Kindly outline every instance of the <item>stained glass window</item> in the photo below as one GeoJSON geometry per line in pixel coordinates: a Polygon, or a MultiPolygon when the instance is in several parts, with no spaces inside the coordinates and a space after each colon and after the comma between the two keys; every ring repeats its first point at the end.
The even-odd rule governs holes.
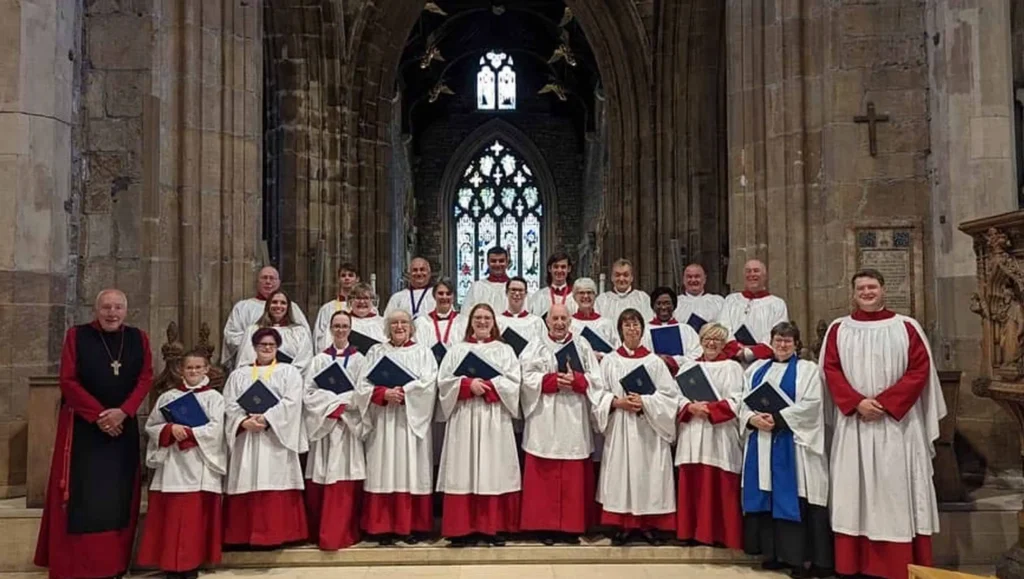
{"type": "Polygon", "coordinates": [[[509,276],[521,275],[527,280],[530,293],[539,289],[543,269],[541,244],[543,223],[543,208],[533,173],[517,152],[499,138],[483,148],[465,170],[453,204],[453,215],[456,231],[454,252],[457,266],[457,301],[461,303],[473,281],[487,276],[487,251],[498,243],[509,252],[509,276]]]}
{"type": "Polygon", "coordinates": [[[479,59],[480,70],[477,75],[478,110],[516,110],[516,74],[513,68],[514,64],[512,56],[502,52],[490,51],[479,59]]]}

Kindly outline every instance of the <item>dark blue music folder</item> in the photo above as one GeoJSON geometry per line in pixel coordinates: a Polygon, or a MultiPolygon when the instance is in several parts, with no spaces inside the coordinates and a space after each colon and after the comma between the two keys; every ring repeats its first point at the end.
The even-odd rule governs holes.
{"type": "Polygon", "coordinates": [[[676,381],[683,396],[692,402],[717,402],[719,399],[702,368],[698,365],[694,365],[689,369],[676,377],[676,381]]]}
{"type": "Polygon", "coordinates": [[[261,380],[257,380],[237,399],[237,403],[250,415],[263,414],[278,404],[279,399],[261,380]]]}
{"type": "Polygon", "coordinates": [[[622,378],[620,379],[620,383],[626,392],[642,395],[651,395],[655,393],[656,389],[652,379],[642,363],[622,378]]]}
{"type": "Polygon", "coordinates": [[[279,349],[278,349],[275,356],[277,363],[284,363],[291,364],[294,359],[291,355],[288,354],[279,349]]]}
{"type": "Polygon", "coordinates": [[[336,363],[331,363],[312,379],[318,388],[330,391],[336,394],[342,394],[353,390],[354,386],[343,368],[336,363]]]}
{"type": "Polygon", "coordinates": [[[355,331],[351,331],[349,337],[350,344],[356,348],[358,352],[365,356],[373,346],[379,344],[380,342],[370,337],[355,331]]]}
{"type": "Polygon", "coordinates": [[[683,346],[681,333],[676,325],[661,327],[652,327],[650,332],[654,353],[659,355],[678,356],[683,355],[683,346]]]}
{"type": "Polygon", "coordinates": [[[745,325],[741,325],[734,333],[734,338],[741,344],[745,346],[753,346],[757,344],[757,342],[745,325]]]}
{"type": "Polygon", "coordinates": [[[493,380],[501,374],[496,368],[473,352],[469,352],[455,370],[454,375],[462,377],[474,378],[478,378],[482,380],[493,380]]]}
{"type": "Polygon", "coordinates": [[[372,385],[391,388],[404,386],[410,382],[414,381],[415,377],[410,374],[395,362],[388,355],[380,359],[367,376],[368,380],[372,385]]]}
{"type": "Polygon", "coordinates": [[[586,339],[597,353],[606,354],[612,352],[613,349],[611,345],[599,335],[588,327],[584,327],[581,332],[581,336],[586,339]]]}
{"type": "Polygon", "coordinates": [[[199,402],[194,392],[188,392],[160,408],[160,412],[168,423],[175,424],[191,428],[195,428],[203,426],[209,423],[209,419],[199,402]]]}
{"type": "Polygon", "coordinates": [[[744,398],[744,403],[752,410],[760,413],[777,414],[790,405],[775,387],[768,382],[764,382],[744,398]]]}
{"type": "Polygon", "coordinates": [[[573,341],[570,341],[554,353],[555,355],[557,364],[558,372],[565,373],[571,368],[575,372],[584,372],[584,368],[577,349],[573,341]]]}
{"type": "Polygon", "coordinates": [[[443,343],[439,342],[430,348],[439,366],[447,352],[447,349],[443,343]]]}
{"type": "Polygon", "coordinates": [[[699,333],[701,329],[708,322],[697,315],[692,313],[689,317],[686,323],[691,327],[697,332],[699,333]]]}
{"type": "Polygon", "coordinates": [[[527,340],[511,328],[507,328],[502,334],[502,340],[512,347],[517,357],[519,356],[528,344],[527,340]]]}

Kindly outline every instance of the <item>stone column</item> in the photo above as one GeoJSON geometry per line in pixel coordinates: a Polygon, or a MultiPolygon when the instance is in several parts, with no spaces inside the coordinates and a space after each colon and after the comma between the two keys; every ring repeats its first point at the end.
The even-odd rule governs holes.
{"type": "Polygon", "coordinates": [[[81,58],[79,3],[56,0],[0,3],[0,397],[0,498],[24,494],[26,471],[26,419],[29,377],[55,373],[68,317],[68,299],[73,283],[69,231],[69,214],[75,207],[72,184],[75,163],[72,154],[76,120],[75,100],[76,70],[81,58]]]}

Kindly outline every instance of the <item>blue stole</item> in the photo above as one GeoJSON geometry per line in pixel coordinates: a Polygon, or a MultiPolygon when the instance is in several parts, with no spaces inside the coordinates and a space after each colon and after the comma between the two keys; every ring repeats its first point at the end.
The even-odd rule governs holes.
{"type": "MultiPolygon", "coordinates": [[[[744,513],[755,513],[770,512],[773,518],[797,522],[801,522],[794,434],[789,428],[772,432],[771,459],[771,476],[772,492],[763,491],[759,488],[758,429],[750,433],[743,473],[742,504],[744,513]]],[[[791,400],[796,400],[796,371],[798,358],[795,354],[789,361],[779,387],[791,400]]],[[[752,377],[753,390],[761,386],[764,378],[773,362],[769,361],[756,370],[752,377]]]]}

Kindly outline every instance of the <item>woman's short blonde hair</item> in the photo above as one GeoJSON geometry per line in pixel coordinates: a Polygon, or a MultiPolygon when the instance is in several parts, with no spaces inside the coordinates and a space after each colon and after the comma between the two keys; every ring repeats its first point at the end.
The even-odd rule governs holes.
{"type": "Polygon", "coordinates": [[[704,323],[699,332],[699,336],[702,340],[707,337],[712,338],[717,338],[723,341],[727,340],[729,332],[725,326],[716,322],[704,323]]]}
{"type": "Polygon", "coordinates": [[[404,310],[399,309],[391,312],[384,318],[384,334],[388,341],[390,342],[392,338],[391,329],[391,323],[399,317],[404,317],[409,321],[410,329],[409,338],[413,339],[415,335],[415,325],[410,314],[404,310]]]}

